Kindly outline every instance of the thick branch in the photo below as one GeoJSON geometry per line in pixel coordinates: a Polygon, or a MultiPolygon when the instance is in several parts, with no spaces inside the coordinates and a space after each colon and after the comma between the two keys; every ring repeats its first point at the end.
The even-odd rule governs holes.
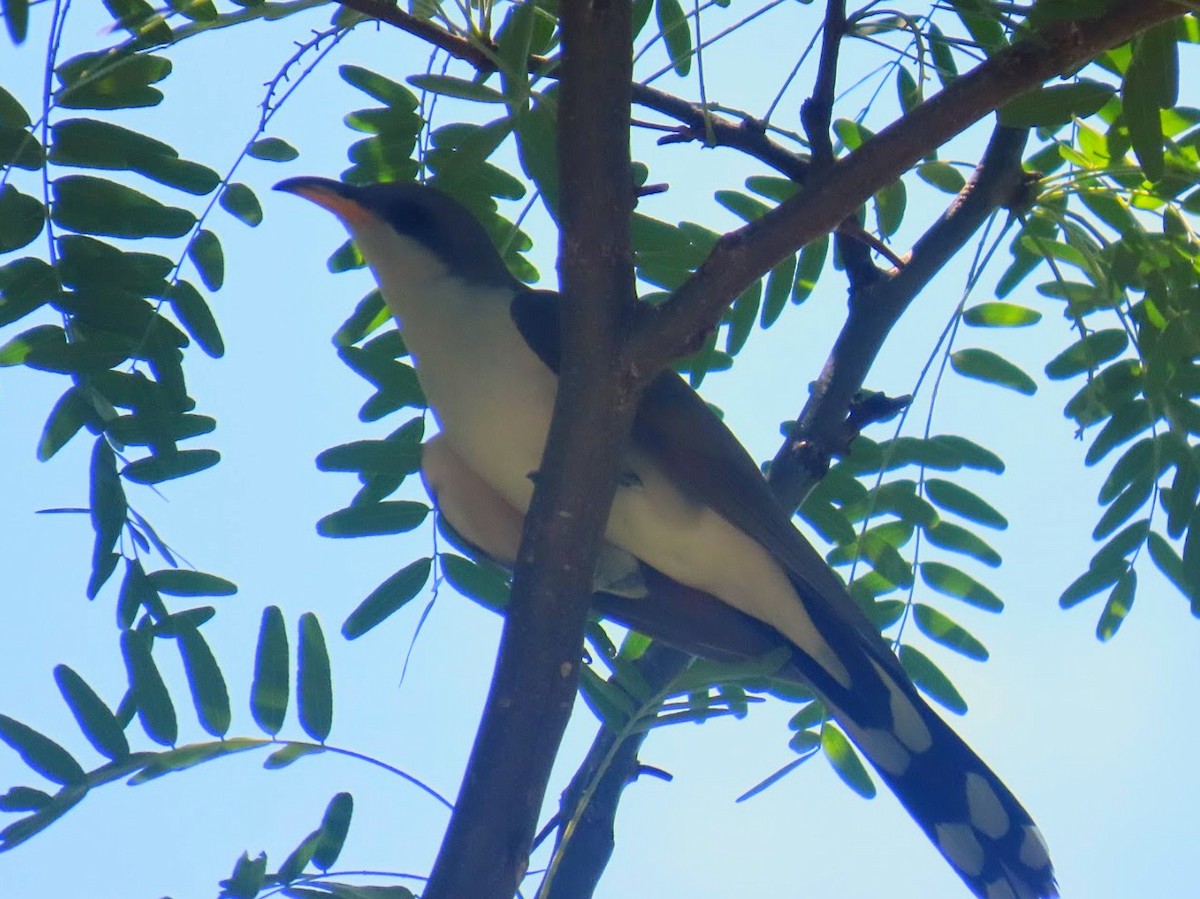
{"type": "Polygon", "coordinates": [[[806,185],[797,195],[740,229],[725,235],[693,276],[664,305],[644,308],[632,350],[634,362],[648,376],[687,350],[696,337],[715,322],[728,302],[783,258],[815,238],[834,230],[845,216],[881,188],[897,180],[921,158],[1009,100],[1056,76],[1070,74],[1104,50],[1122,43],[1149,26],[1181,15],[1181,7],[1170,0],[1119,0],[1104,17],[1061,23],[1054,30],[1005,48],[896,121],[806,185]]]}
{"type": "Polygon", "coordinates": [[[992,212],[1009,202],[1024,182],[1021,159],[1028,131],[997,126],[975,173],[948,210],[933,224],[914,246],[907,266],[852,293],[847,319],[799,417],[796,428],[772,462],[769,480],[786,505],[795,506],[827,469],[831,455],[844,450],[852,434],[846,434],[847,417],[852,402],[892,327],[931,278],[960,250],[992,212]]]}
{"type": "Polygon", "coordinates": [[[615,490],[617,464],[635,405],[615,373],[624,316],[636,303],[629,236],[633,197],[628,150],[631,18],[629,4],[623,0],[567,0],[562,6],[563,55],[558,140],[562,165],[560,276],[565,297],[563,360],[553,419],[525,528],[491,689],[456,806],[425,895],[429,899],[509,899],[524,876],[545,789],[575,699],[595,556],[615,490]]]}

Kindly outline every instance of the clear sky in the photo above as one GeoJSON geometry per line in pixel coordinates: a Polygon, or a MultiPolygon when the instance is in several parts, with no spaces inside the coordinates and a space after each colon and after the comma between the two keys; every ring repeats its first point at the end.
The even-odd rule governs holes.
{"type": "MultiPolygon", "coordinates": [[[[384,29],[361,27],[278,115],[273,131],[302,151],[292,164],[249,162],[237,175],[260,191],[267,219],[253,231],[220,213],[212,225],[224,240],[228,284],[213,300],[229,352],[217,362],[192,351],[188,364],[189,390],[219,429],[196,444],[220,449],[223,463],[202,475],[131,493],[137,507],[194,566],[235,580],[241,588],[205,629],[231,685],[235,734],[257,734],[246,703],[258,617],[267,603],[282,606],[293,634],[301,612],[316,611],[332,646],[336,705],[332,743],[381,757],[453,798],[491,671],[499,622],[444,588],[419,636],[403,685],[399,675],[427,594],[355,644],[337,634],[347,613],[384,578],[432,545],[428,526],[402,538],[333,541],[316,536],[314,522],[347,502],[356,486],[350,476],[319,473],[312,459],[327,446],[388,433],[403,417],[364,426],[355,415],[369,387],[338,361],[328,338],[370,285],[366,273],[328,276],[324,259],[344,238],[332,217],[267,187],[286,175],[339,173],[354,135],[340,124],[343,113],[373,103],[339,81],[336,64],[359,63],[398,79],[424,65],[427,50],[384,29]]],[[[994,449],[1009,464],[1005,476],[973,475],[968,483],[1005,512],[1012,526],[992,539],[1006,561],[998,571],[973,570],[1008,603],[1001,617],[933,600],[988,645],[993,657],[981,665],[917,641],[953,678],[972,708],[952,724],[1016,791],[1047,835],[1065,896],[1092,899],[1185,895],[1191,882],[1200,778],[1192,759],[1200,735],[1194,686],[1200,679],[1200,631],[1185,602],[1144,564],[1136,608],[1114,641],[1102,646],[1093,637],[1099,597],[1068,613],[1057,609],[1056,596],[1087,564],[1101,472],[1087,470],[1062,407],[1077,385],[1046,385],[1031,399],[951,377],[938,398],[934,430],[966,435],[994,449]]],[[[618,823],[617,850],[598,896],[906,898],[964,896],[958,879],[889,794],[861,801],[818,759],[747,803],[734,798],[793,757],[787,747],[789,706],[755,706],[748,719],[662,730],[648,739],[642,760],[675,775],[672,784],[648,778],[627,790],[618,823]]],[[[0,897],[116,899],[211,896],[241,851],[267,851],[276,866],[313,826],[335,791],[352,791],[357,810],[339,868],[427,873],[448,816],[413,787],[360,763],[322,756],[270,773],[253,752],[130,789],[118,783],[98,790],[55,826],[0,860],[0,897]]],[[[21,368],[0,373],[0,572],[0,710],[63,742],[90,765],[97,763],[53,685],[52,667],[67,661],[114,704],[125,684],[114,624],[115,582],[92,604],[83,598],[92,536],[85,517],[36,516],[38,508],[86,505],[89,440],[79,437],[47,465],[33,459],[40,426],[66,379],[21,368]]],[[[254,130],[261,89],[298,41],[329,21],[321,10],[282,23],[234,29],[180,46],[163,108],[114,117],[174,144],[183,155],[223,170],[254,130]]],[[[703,389],[758,459],[775,453],[779,422],[797,412],[844,312],[844,283],[831,270],[806,305],[751,339],[733,374],[709,377],[703,389]]],[[[710,196],[760,171],[727,151],[672,148],[659,153],[651,178],[672,188],[643,207],[650,215],[726,228],[736,223],[710,196]]],[[[798,22],[767,16],[727,53],[708,57],[710,85],[728,77],[719,99],[761,112],[775,84],[760,90],[761,60],[790,60],[815,25],[817,10],[805,7],[798,22]]],[[[871,374],[869,388],[907,393],[962,292],[965,268],[956,265],[921,297],[871,374]]],[[[1045,312],[1042,324],[1016,333],[968,332],[959,342],[999,349],[1034,374],[1070,339],[1057,305],[1034,294],[1035,276],[1016,298],[1045,312]]],[[[47,17],[46,4],[34,8],[30,42],[0,49],[0,81],[35,108],[47,17]]],[[[551,804],[586,749],[596,724],[581,705],[571,725],[548,800],[551,804]]],[[[167,664],[185,741],[205,739],[191,712],[180,672],[167,664]]],[[[82,6],[67,46],[92,46],[105,19],[82,6]]],[[[553,284],[553,235],[541,219],[531,224],[543,278],[553,284]]],[[[37,782],[13,753],[0,746],[0,786],[37,782]]],[[[937,207],[924,195],[912,199],[912,225],[894,244],[900,253],[937,207]]],[[[792,127],[802,94],[792,92],[778,114],[792,127]]],[[[928,396],[923,395],[908,432],[919,433],[928,396]]],[[[284,735],[303,736],[291,717],[284,735]]]]}

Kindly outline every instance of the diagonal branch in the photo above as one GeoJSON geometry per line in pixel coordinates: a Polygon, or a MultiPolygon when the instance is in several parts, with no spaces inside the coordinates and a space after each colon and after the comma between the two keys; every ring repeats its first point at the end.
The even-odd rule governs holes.
{"type": "Polygon", "coordinates": [[[682,354],[719,317],[727,303],[784,257],[812,240],[835,229],[844,217],[884,186],[898,179],[917,161],[1011,99],[1033,89],[1052,77],[1070,74],[1108,48],[1119,45],[1146,28],[1180,15],[1181,7],[1170,0],[1118,0],[1103,17],[1067,22],[1003,49],[900,118],[824,172],[821,179],[810,179],[798,194],[747,225],[722,237],[700,268],[663,305],[644,308],[632,341],[631,356],[638,370],[650,377],[670,360],[682,354]]]}
{"type": "Polygon", "coordinates": [[[771,464],[770,481],[787,506],[794,508],[828,468],[831,456],[845,450],[854,433],[846,434],[847,418],[854,399],[890,330],[929,281],[961,249],[991,213],[1009,203],[1026,183],[1020,162],[1028,131],[997,126],[974,174],[947,211],[918,240],[905,267],[871,283],[851,294],[847,319],[799,417],[792,435],[786,440],[771,464]]]}

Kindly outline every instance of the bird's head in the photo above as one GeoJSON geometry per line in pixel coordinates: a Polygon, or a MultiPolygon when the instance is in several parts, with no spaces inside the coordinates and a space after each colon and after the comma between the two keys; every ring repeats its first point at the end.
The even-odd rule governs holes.
{"type": "Polygon", "coordinates": [[[507,288],[515,282],[483,226],[465,207],[440,190],[414,182],[369,184],[358,186],[320,177],[294,177],[277,183],[274,189],[298,195],[335,214],[343,223],[382,284],[394,270],[409,278],[433,277],[448,273],[477,284],[507,288]]]}

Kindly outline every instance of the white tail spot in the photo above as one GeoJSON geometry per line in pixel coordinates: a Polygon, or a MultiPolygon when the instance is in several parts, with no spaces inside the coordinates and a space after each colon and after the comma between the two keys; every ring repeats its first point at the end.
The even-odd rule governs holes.
{"type": "Polygon", "coordinates": [[[849,728],[859,746],[872,762],[888,774],[897,777],[902,776],[910,764],[911,755],[891,732],[878,728],[849,728]]]}
{"type": "Polygon", "coordinates": [[[1044,870],[1050,866],[1050,862],[1047,845],[1035,824],[1026,824],[1025,829],[1025,835],[1019,851],[1019,860],[1030,869],[1038,871],[1044,870]]]}
{"type": "Polygon", "coordinates": [[[887,673],[873,658],[871,664],[889,692],[889,703],[894,733],[907,748],[915,753],[925,752],[932,746],[933,738],[919,711],[901,689],[893,676],[887,673]]]}
{"type": "Polygon", "coordinates": [[[1011,885],[1006,881],[994,881],[986,886],[985,899],[1018,899],[1011,885]]]}
{"type": "Polygon", "coordinates": [[[984,863],[984,851],[970,826],[965,823],[943,823],[935,826],[935,833],[938,845],[942,852],[957,869],[969,877],[976,877],[982,872],[984,863]]]}
{"type": "Polygon", "coordinates": [[[966,775],[966,793],[970,822],[980,832],[993,839],[998,839],[1008,832],[1010,825],[1009,816],[992,786],[979,773],[971,772],[966,775]]]}

